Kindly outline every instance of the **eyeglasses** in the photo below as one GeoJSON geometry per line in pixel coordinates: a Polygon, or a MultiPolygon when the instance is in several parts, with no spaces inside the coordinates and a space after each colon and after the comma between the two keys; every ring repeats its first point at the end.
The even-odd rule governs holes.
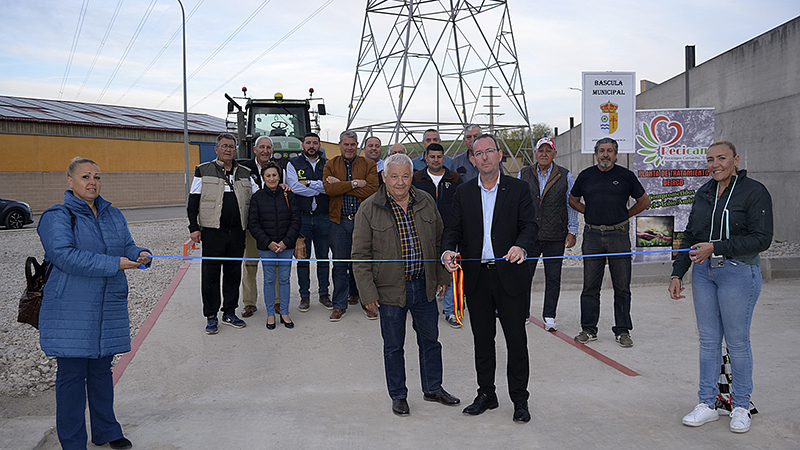
{"type": "Polygon", "coordinates": [[[484,156],[490,157],[499,151],[496,149],[488,149],[484,151],[473,152],[473,156],[476,158],[481,158],[484,156]]]}
{"type": "Polygon", "coordinates": [[[232,150],[236,148],[235,146],[227,144],[221,144],[223,145],[219,145],[218,147],[224,150],[232,150]]]}

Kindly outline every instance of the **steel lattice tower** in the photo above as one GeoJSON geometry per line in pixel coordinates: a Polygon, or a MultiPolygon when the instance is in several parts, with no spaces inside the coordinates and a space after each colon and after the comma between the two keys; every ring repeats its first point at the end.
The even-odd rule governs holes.
{"type": "MultiPolygon", "coordinates": [[[[475,123],[475,116],[479,114],[481,92],[491,83],[502,93],[500,101],[511,105],[505,108],[505,118],[517,121],[515,125],[494,124],[494,131],[522,127],[527,130],[530,123],[508,8],[506,0],[368,0],[346,127],[390,138],[390,142],[415,142],[426,128],[438,128],[443,139],[458,139],[466,124],[475,123]],[[358,118],[385,114],[390,109],[394,120],[363,125],[353,124],[357,119],[362,122],[369,120],[358,118]]],[[[518,147],[530,147],[530,137],[518,147]]],[[[513,156],[518,156],[520,149],[508,149],[513,156]]],[[[457,142],[448,154],[459,152],[457,142]]],[[[530,161],[526,156],[521,163],[530,161]]]]}

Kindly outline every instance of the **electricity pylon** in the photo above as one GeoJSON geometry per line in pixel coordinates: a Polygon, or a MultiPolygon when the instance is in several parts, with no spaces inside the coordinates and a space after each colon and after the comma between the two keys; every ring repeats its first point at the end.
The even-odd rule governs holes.
{"type": "MultiPolygon", "coordinates": [[[[513,109],[505,111],[506,118],[517,121],[514,125],[494,124],[495,131],[518,128],[529,130],[529,117],[507,2],[502,0],[368,0],[346,127],[382,136],[385,142],[415,142],[422,137],[422,131],[429,128],[437,128],[444,139],[455,139],[448,153],[457,153],[464,126],[474,122],[483,86],[495,85],[501,93],[498,97],[513,109]],[[386,116],[387,110],[391,110],[392,120],[372,123],[363,117],[386,116]]],[[[530,137],[518,147],[506,149],[515,158],[520,152],[520,147],[530,148],[530,137]]],[[[522,163],[528,163],[530,158],[523,158],[522,163]]],[[[523,131],[521,135],[529,135],[529,131],[523,131]]]]}

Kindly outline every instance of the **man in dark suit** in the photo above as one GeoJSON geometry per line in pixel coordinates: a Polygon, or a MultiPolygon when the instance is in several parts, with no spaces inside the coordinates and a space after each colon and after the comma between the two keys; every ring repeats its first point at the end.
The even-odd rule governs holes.
{"type": "Polygon", "coordinates": [[[499,406],[495,390],[495,310],[501,323],[508,349],[507,373],[510,397],[514,405],[513,421],[520,423],[529,422],[528,399],[529,364],[525,323],[528,311],[528,269],[524,262],[528,251],[532,250],[538,231],[532,199],[526,182],[499,173],[502,153],[493,135],[484,134],[475,139],[470,160],[480,172],[478,179],[463,183],[457,190],[442,241],[442,262],[451,273],[456,270],[454,249],[459,248],[463,260],[464,286],[474,339],[478,394],[473,403],[464,409],[464,414],[477,415],[499,406]]]}

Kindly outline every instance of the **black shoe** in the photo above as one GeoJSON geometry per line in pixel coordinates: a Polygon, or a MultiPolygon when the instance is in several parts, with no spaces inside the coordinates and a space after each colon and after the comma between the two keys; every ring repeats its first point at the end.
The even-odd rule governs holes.
{"type": "Polygon", "coordinates": [[[406,416],[410,414],[410,409],[406,399],[405,398],[401,399],[396,399],[392,400],[392,409],[393,413],[399,416],[406,416]]]}
{"type": "Polygon", "coordinates": [[[284,319],[282,314],[280,317],[280,322],[288,329],[292,329],[294,326],[294,322],[292,321],[286,322],[284,319]]]}
{"type": "Polygon", "coordinates": [[[456,405],[460,403],[460,399],[459,399],[446,392],[443,388],[438,392],[430,394],[424,394],[424,400],[434,402],[438,402],[444,405],[452,406],[456,405]]]}
{"type": "Polygon", "coordinates": [[[513,421],[519,423],[526,423],[530,421],[531,417],[528,408],[527,402],[515,402],[514,408],[513,421]]]}
{"type": "MultiPolygon", "coordinates": [[[[124,437],[113,441],[108,442],[110,448],[115,449],[131,449],[132,445],[131,441],[124,437]]],[[[106,444],[95,444],[96,445],[101,446],[106,444]]]]}
{"type": "Polygon", "coordinates": [[[464,414],[473,415],[479,415],[483,413],[489,409],[494,409],[499,406],[497,397],[494,393],[490,396],[485,394],[479,394],[475,399],[472,404],[466,407],[463,411],[464,414]]]}
{"type": "MultiPolygon", "coordinates": [[[[269,320],[269,317],[268,318],[266,324],[266,328],[270,330],[274,330],[276,327],[276,323],[274,322],[270,324],[268,320],[269,320]]],[[[269,316],[272,317],[273,317],[273,321],[274,320],[274,316],[269,316]]]]}

